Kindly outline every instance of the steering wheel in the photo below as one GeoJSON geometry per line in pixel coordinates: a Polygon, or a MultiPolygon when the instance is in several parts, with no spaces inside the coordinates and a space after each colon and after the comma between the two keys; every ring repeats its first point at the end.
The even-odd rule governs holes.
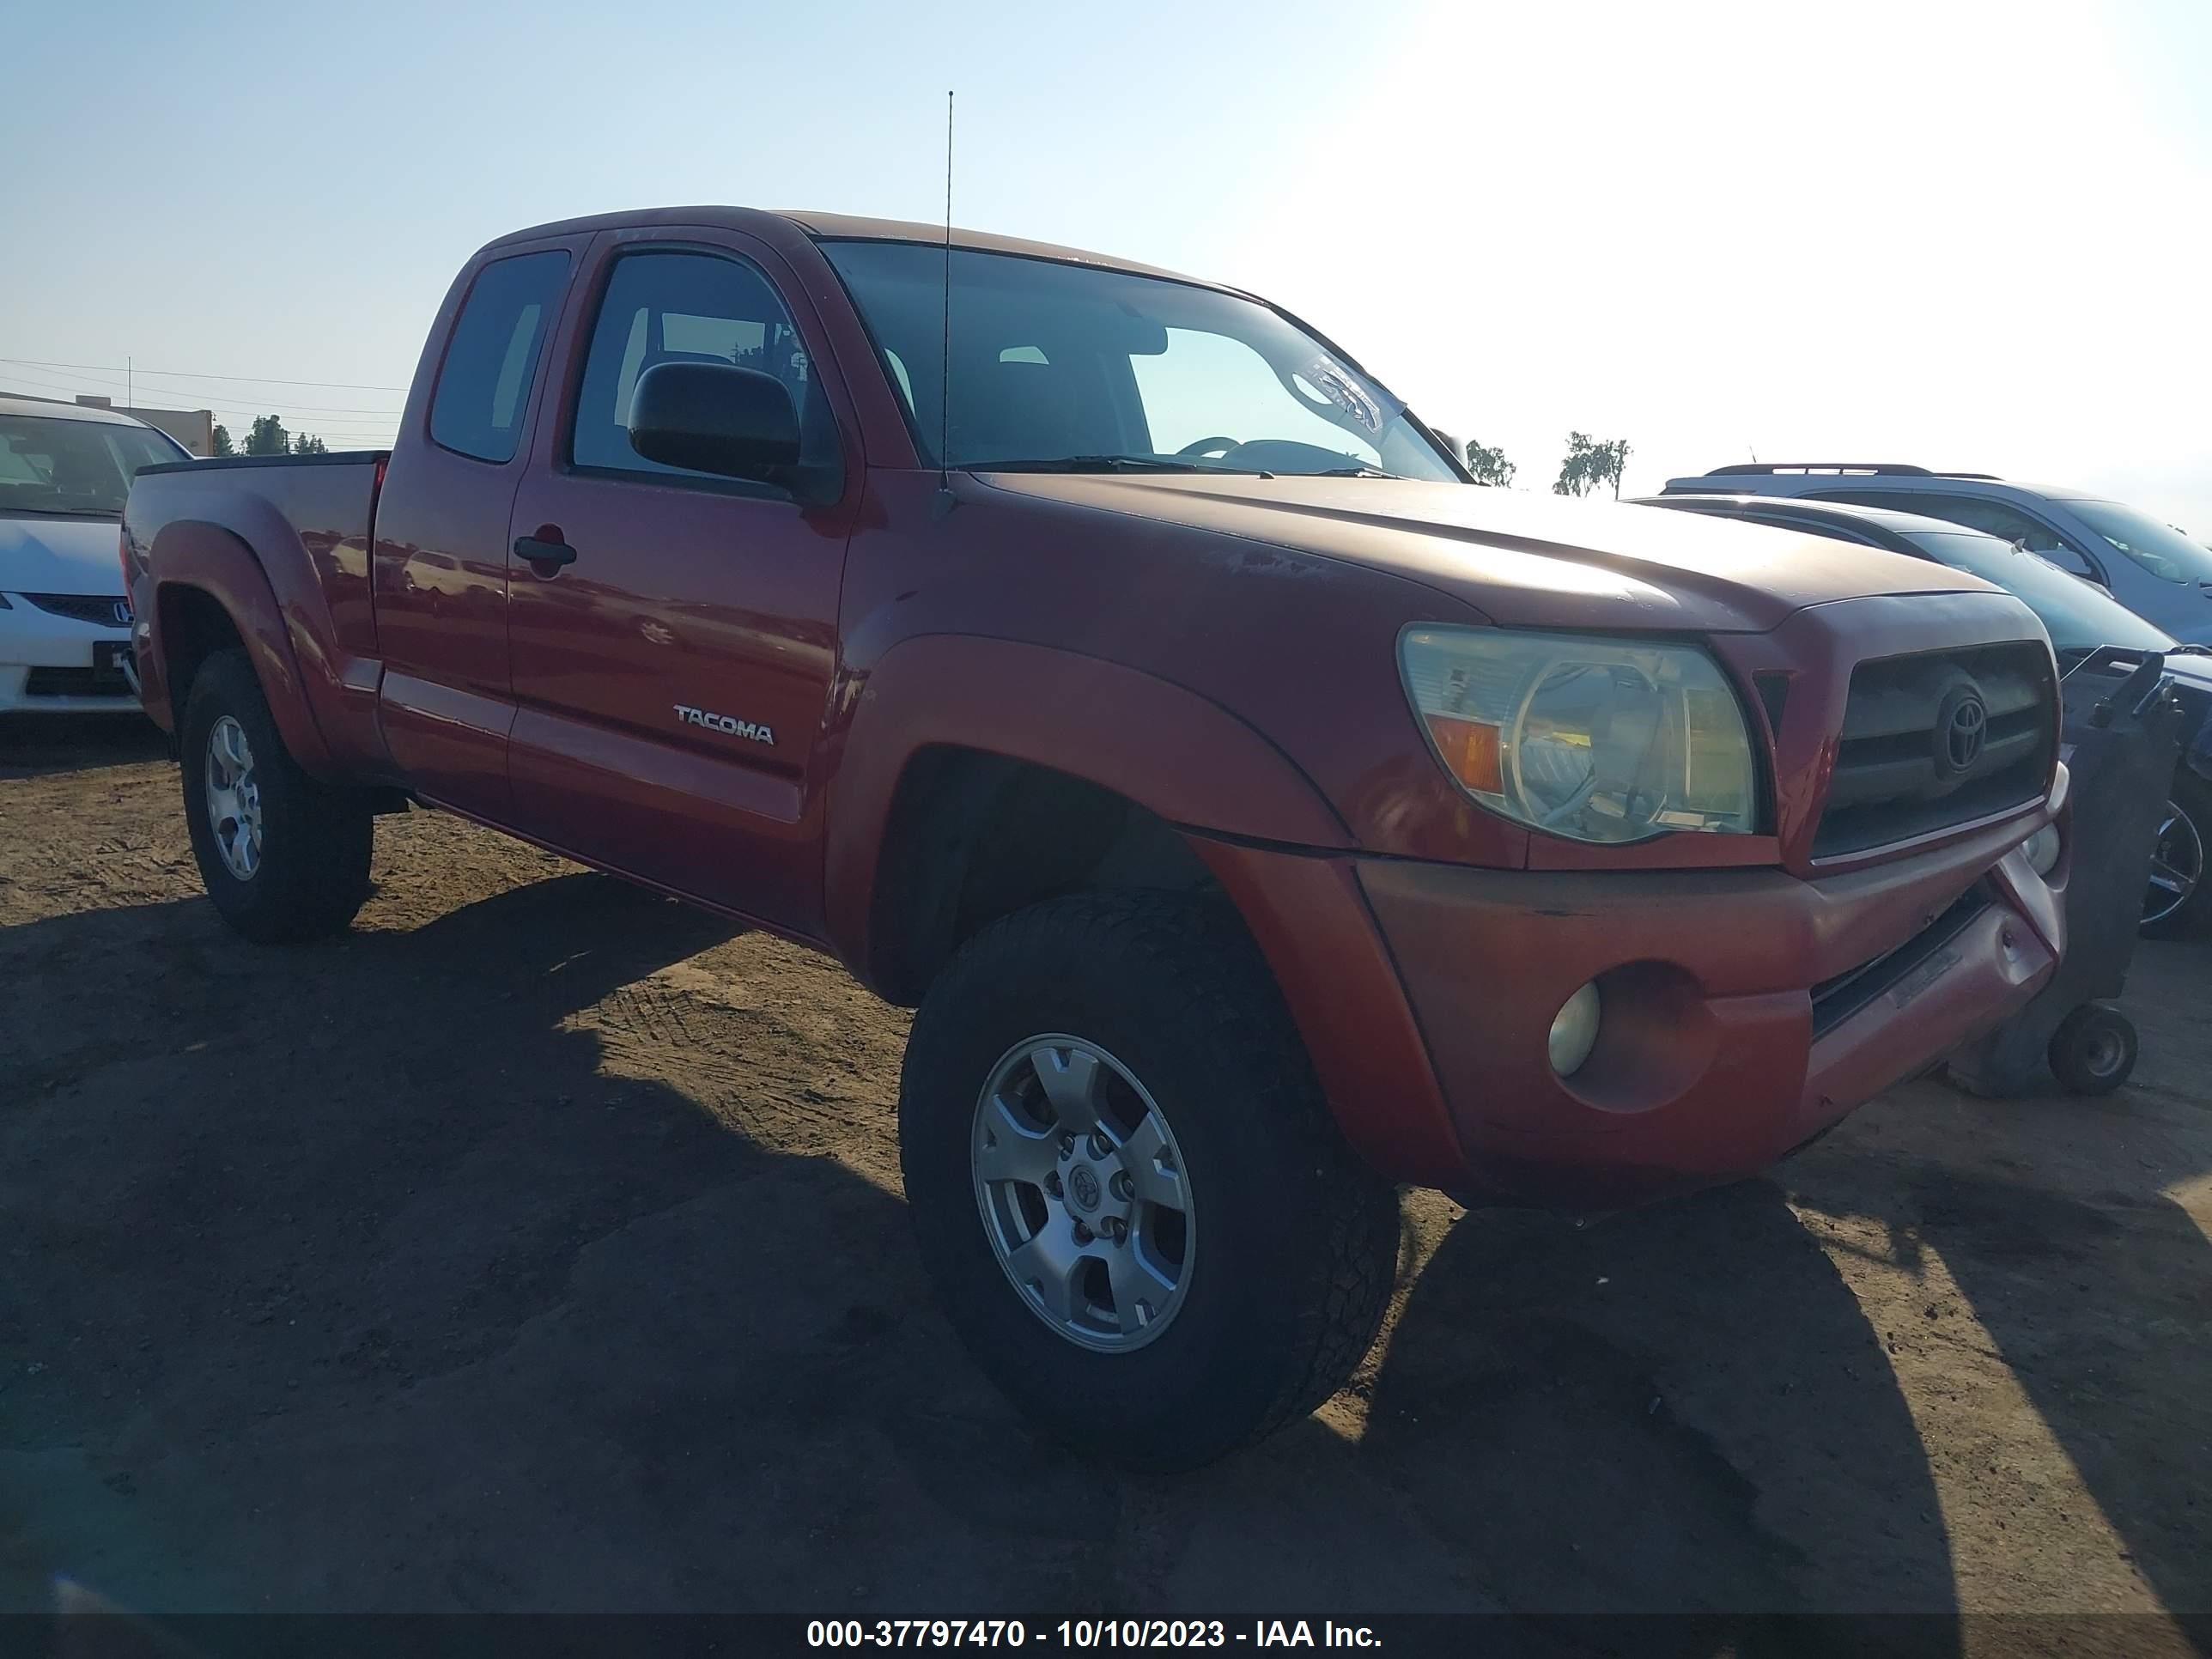
{"type": "Polygon", "coordinates": [[[1218,435],[1201,439],[1183,447],[1175,453],[1177,459],[1218,458],[1240,447],[1240,441],[1229,437],[1218,435]]]}

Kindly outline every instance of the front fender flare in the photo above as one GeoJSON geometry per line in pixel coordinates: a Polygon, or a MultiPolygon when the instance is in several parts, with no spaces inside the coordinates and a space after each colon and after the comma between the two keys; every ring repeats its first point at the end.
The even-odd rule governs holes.
{"type": "Polygon", "coordinates": [[[825,917],[830,939],[843,961],[867,981],[872,900],[894,799],[908,765],[925,748],[951,744],[1049,767],[1114,791],[1180,829],[1337,851],[1352,847],[1350,830],[1303,772],[1270,741],[1238,716],[1193,690],[1127,666],[1034,643],[960,635],[927,635],[897,642],[858,681],[840,730],[832,730],[824,875],[825,917]]]}

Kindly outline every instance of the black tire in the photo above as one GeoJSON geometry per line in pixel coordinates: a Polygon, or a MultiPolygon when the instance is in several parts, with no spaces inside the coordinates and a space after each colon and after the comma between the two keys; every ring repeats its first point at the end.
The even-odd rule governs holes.
{"type": "Polygon", "coordinates": [[[368,894],[374,822],[369,803],[360,792],[330,788],[301,771],[283,745],[256,675],[242,650],[210,655],[193,678],[179,732],[184,805],[192,848],[206,890],[224,921],[242,936],[262,944],[296,943],[344,931],[368,894]],[[226,718],[235,721],[250,748],[261,827],[258,862],[243,877],[228,865],[211,811],[208,786],[210,738],[226,718]]]}
{"type": "Polygon", "coordinates": [[[963,947],[931,988],[915,1021],[902,1073],[900,1136],[906,1189],[921,1255],[945,1311],[981,1368],[1042,1431],[1091,1457],[1145,1471],[1201,1466],[1309,1413],[1345,1383],[1371,1344],[1394,1285],[1401,1233],[1396,1194],[1343,1142],[1264,961],[1233,918],[1214,905],[1161,895],[1099,893],[1048,901],[996,922],[963,947]],[[1145,1346],[1120,1352],[1085,1348],[1053,1328],[1017,1291],[985,1229],[970,1156],[980,1097],[994,1069],[1029,1037],[1060,1033],[1097,1045],[1142,1083],[1173,1131],[1191,1201],[1189,1279],[1172,1316],[1145,1346]]]}
{"type": "Polygon", "coordinates": [[[2138,1036],[2135,1026],[2124,1015],[2105,1005],[2090,1002],[2068,1014],[2051,1040],[2047,1052],[2048,1063],[2063,1087],[2077,1096],[2103,1096],[2115,1091],[2129,1079],[2138,1057],[2138,1036]]]}
{"type": "MultiPolygon", "coordinates": [[[[2198,938],[2212,933],[2212,879],[2207,879],[2207,852],[2212,848],[2212,784],[2184,769],[2177,771],[2169,803],[2179,822],[2173,830],[2163,833],[2157,852],[2190,867],[2185,873],[2194,878],[2195,885],[2180,905],[2158,921],[2144,922],[2144,934],[2157,938],[2198,938]]],[[[2149,914],[2150,904],[2164,896],[2154,885],[2147,896],[2146,914],[2149,914]]]]}

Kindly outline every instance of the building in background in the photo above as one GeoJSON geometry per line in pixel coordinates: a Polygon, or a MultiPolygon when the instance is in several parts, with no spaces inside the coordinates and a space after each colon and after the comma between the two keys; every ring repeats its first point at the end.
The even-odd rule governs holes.
{"type": "Polygon", "coordinates": [[[106,396],[78,395],[74,398],[76,404],[116,410],[137,419],[167,434],[185,447],[194,457],[207,458],[213,454],[214,419],[211,410],[177,410],[117,405],[106,396]]]}

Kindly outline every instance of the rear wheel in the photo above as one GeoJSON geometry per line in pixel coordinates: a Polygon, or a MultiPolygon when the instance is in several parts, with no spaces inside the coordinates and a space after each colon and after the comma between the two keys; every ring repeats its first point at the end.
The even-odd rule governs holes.
{"type": "Polygon", "coordinates": [[[2159,936],[2184,936],[2212,931],[2212,886],[2206,882],[2206,847],[2212,839],[2212,786],[2186,772],[2177,774],[2154,849],[2142,923],[2145,931],[2159,936]]]}
{"type": "Polygon", "coordinates": [[[1172,1469],[1204,1464],[1310,1410],[1344,1383],[1371,1342],[1394,1282],[1400,1229],[1395,1190],[1360,1164],[1340,1138],[1266,967],[1239,928],[1212,908],[1161,896],[1096,894],[1050,901],[996,923],[965,946],[933,988],[917,1016],[901,1080],[901,1143],[906,1186],[921,1253],[946,1311],[980,1364],[1041,1430],[1091,1455],[1137,1468],[1172,1469]]]}
{"type": "Polygon", "coordinates": [[[243,652],[229,650],[208,658],[193,678],[179,734],[185,809],[190,836],[204,887],[228,925],[261,944],[295,942],[343,931],[368,895],[374,823],[368,801],[360,792],[332,789],[301,772],[282,743],[257,677],[243,652]]]}

